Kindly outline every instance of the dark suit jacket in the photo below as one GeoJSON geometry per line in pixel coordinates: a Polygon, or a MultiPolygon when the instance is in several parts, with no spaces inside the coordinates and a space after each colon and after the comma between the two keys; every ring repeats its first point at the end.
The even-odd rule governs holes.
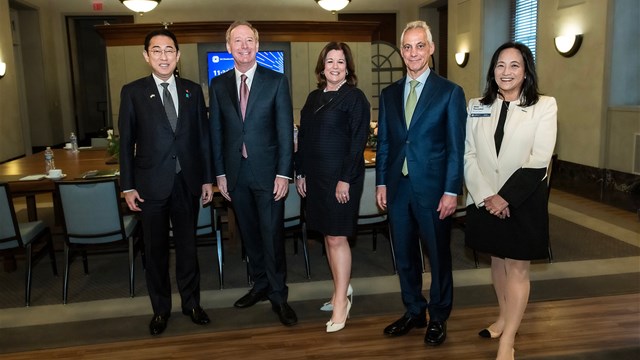
{"type": "Polygon", "coordinates": [[[378,148],[376,156],[376,185],[387,185],[387,201],[392,203],[395,196],[398,182],[402,174],[402,166],[406,154],[413,193],[424,207],[436,209],[440,199],[445,192],[460,194],[463,180],[463,161],[466,115],[465,96],[461,87],[431,72],[428,77],[417,103],[409,129],[407,129],[404,115],[403,94],[405,82],[404,78],[392,84],[383,90],[380,97],[379,106],[378,148]]]}
{"type": "Polygon", "coordinates": [[[163,199],[169,196],[173,187],[176,162],[176,155],[179,159],[183,175],[191,194],[198,196],[202,193],[202,184],[213,183],[209,129],[202,90],[199,85],[186,79],[176,78],[179,106],[178,123],[174,134],[165,112],[161,96],[152,75],[127,84],[122,88],[119,118],[120,146],[120,181],[122,190],[136,189],[143,199],[163,199]]]}
{"type": "Polygon", "coordinates": [[[211,137],[213,145],[213,157],[215,176],[226,175],[229,191],[235,189],[240,167],[242,144],[245,143],[252,168],[258,182],[263,190],[271,191],[276,174],[292,178],[293,125],[292,105],[287,77],[281,74],[258,65],[251,86],[244,123],[241,116],[234,69],[212,79],[209,92],[210,100],[211,137]]]}

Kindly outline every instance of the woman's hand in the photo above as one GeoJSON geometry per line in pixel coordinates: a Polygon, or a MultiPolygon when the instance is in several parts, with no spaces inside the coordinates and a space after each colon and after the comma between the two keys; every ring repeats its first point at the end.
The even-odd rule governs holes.
{"type": "Polygon", "coordinates": [[[348,202],[350,198],[349,197],[349,192],[350,184],[346,182],[340,181],[338,181],[335,194],[336,198],[339,203],[344,204],[348,202]]]}
{"type": "Polygon", "coordinates": [[[495,194],[484,199],[484,205],[487,211],[491,214],[503,219],[510,217],[510,212],[508,206],[509,205],[507,201],[499,195],[495,194]]]}

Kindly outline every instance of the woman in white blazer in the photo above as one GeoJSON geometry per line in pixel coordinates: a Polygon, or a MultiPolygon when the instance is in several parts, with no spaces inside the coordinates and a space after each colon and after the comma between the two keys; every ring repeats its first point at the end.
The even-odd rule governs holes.
{"type": "Polygon", "coordinates": [[[546,172],[555,146],[557,123],[557,106],[554,98],[540,95],[533,57],[530,50],[522,43],[505,43],[497,49],[492,58],[487,77],[487,85],[482,98],[471,100],[469,104],[464,161],[465,182],[469,195],[467,199],[466,242],[470,248],[490,254],[493,285],[497,296],[500,311],[497,320],[478,334],[484,338],[500,338],[497,359],[513,359],[515,337],[528,302],[530,284],[529,277],[530,260],[546,258],[549,237],[548,222],[546,172]]]}

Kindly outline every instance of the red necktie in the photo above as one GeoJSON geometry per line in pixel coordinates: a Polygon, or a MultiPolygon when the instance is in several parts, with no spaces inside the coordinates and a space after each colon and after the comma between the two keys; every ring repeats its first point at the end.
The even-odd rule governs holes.
{"type": "MultiPolygon", "coordinates": [[[[248,77],[244,74],[241,75],[240,95],[239,100],[240,104],[240,108],[242,116],[242,120],[244,121],[246,112],[247,105],[249,94],[249,90],[248,86],[246,82],[248,77]]],[[[243,141],[242,150],[242,156],[246,159],[248,156],[245,143],[243,141]]]]}

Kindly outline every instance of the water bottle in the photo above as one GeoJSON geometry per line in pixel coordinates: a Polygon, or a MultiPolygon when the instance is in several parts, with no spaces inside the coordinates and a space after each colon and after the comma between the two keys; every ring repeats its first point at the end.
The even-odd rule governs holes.
{"type": "Polygon", "coordinates": [[[78,152],[78,144],[77,137],[74,132],[71,132],[70,138],[71,148],[72,152],[78,152]]]}
{"type": "Polygon", "coordinates": [[[44,151],[45,163],[45,174],[48,175],[50,170],[55,168],[54,158],[54,154],[51,148],[52,147],[46,147],[46,150],[44,151]]]}

